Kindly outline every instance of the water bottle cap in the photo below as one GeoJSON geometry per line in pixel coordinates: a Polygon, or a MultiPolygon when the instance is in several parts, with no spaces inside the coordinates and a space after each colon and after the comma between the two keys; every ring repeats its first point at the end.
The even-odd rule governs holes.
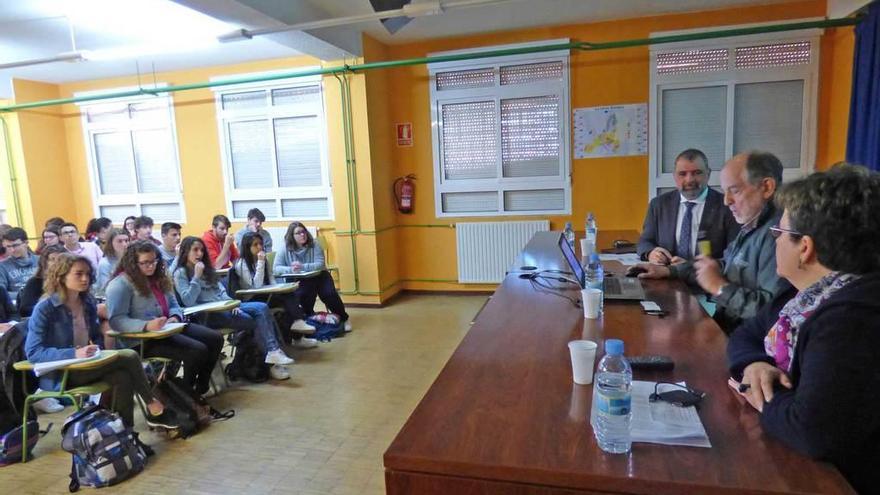
{"type": "Polygon", "coordinates": [[[570,222],[566,222],[565,224],[565,228],[568,229],[572,228],[572,223],[570,222]]]}
{"type": "Polygon", "coordinates": [[[624,354],[624,342],[619,339],[609,339],[605,341],[605,353],[609,355],[616,356],[624,354]]]}
{"type": "Polygon", "coordinates": [[[600,259],[598,253],[594,252],[592,253],[591,254],[589,259],[590,261],[590,263],[596,263],[600,261],[600,259]]]}

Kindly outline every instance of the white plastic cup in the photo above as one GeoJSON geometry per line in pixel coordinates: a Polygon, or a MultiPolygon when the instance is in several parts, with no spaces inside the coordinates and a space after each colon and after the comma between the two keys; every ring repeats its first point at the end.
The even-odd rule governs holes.
{"type": "Polygon", "coordinates": [[[599,289],[592,288],[582,289],[581,294],[584,317],[590,319],[596,319],[600,316],[602,301],[602,291],[599,289]]]}
{"type": "Polygon", "coordinates": [[[591,384],[593,380],[593,374],[597,343],[589,340],[576,340],[568,343],[572,365],[574,383],[584,385],[591,384]]]}

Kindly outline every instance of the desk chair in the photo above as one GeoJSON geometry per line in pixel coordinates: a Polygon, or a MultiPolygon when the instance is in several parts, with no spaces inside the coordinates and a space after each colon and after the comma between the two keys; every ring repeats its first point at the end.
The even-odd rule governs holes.
{"type": "MultiPolygon", "coordinates": [[[[23,409],[22,438],[22,463],[27,462],[28,447],[27,443],[28,433],[28,412],[31,404],[42,399],[51,398],[59,399],[66,398],[72,402],[77,411],[82,408],[82,397],[103,393],[113,388],[109,383],[100,381],[70,389],[66,388],[70,371],[84,371],[99,368],[110,363],[118,358],[116,351],[103,350],[101,357],[88,361],[81,362],[70,365],[59,370],[63,373],[59,391],[40,391],[26,396],[23,409]]],[[[26,373],[34,370],[34,364],[26,360],[14,363],[13,368],[21,373],[25,391],[27,388],[26,382],[27,378],[26,373]]],[[[115,403],[115,394],[113,399],[115,403]]]]}
{"type": "MultiPolygon", "coordinates": [[[[228,304],[209,309],[191,312],[188,312],[186,307],[181,304],[181,308],[183,308],[184,315],[189,316],[193,316],[201,314],[206,314],[214,312],[229,311],[240,306],[240,301],[233,299],[228,301],[228,304]]],[[[221,328],[216,330],[224,337],[224,347],[229,342],[231,347],[230,358],[234,357],[235,348],[231,344],[228,337],[236,331],[231,328],[221,328]]],[[[225,387],[229,388],[230,384],[221,359],[217,359],[217,364],[223,377],[225,387]]],[[[219,390],[212,376],[209,381],[215,396],[219,394],[219,390]]],[[[175,293],[179,302],[181,298],[175,293]]]]}

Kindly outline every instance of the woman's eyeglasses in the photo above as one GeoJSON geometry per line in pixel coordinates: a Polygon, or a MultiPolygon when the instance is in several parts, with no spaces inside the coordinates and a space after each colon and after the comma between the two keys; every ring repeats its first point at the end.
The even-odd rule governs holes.
{"type": "Polygon", "coordinates": [[[769,228],[770,233],[773,238],[779,238],[784,232],[794,237],[801,237],[805,235],[805,234],[799,232],[794,230],[784,229],[778,225],[774,225],[769,228]]]}
{"type": "Polygon", "coordinates": [[[142,267],[149,267],[157,265],[158,261],[158,259],[155,259],[151,260],[141,261],[137,262],[137,264],[142,267]]]}
{"type": "Polygon", "coordinates": [[[649,397],[649,402],[655,402],[662,401],[680,407],[697,406],[705,396],[704,392],[675,383],[669,382],[656,382],[654,392],[649,397]],[[659,390],[661,385],[673,389],[663,391],[659,390]]]}

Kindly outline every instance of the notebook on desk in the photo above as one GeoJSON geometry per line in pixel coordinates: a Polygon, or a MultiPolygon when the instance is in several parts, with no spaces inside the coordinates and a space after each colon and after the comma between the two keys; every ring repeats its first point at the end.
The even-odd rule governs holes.
{"type": "MultiPolygon", "coordinates": [[[[645,295],[644,290],[639,279],[627,277],[623,278],[605,277],[603,289],[605,299],[632,300],[645,300],[645,295]]],[[[582,289],[585,287],[585,273],[576,255],[571,246],[566,240],[564,235],[560,235],[559,246],[565,258],[569,265],[576,280],[582,289]]]]}

